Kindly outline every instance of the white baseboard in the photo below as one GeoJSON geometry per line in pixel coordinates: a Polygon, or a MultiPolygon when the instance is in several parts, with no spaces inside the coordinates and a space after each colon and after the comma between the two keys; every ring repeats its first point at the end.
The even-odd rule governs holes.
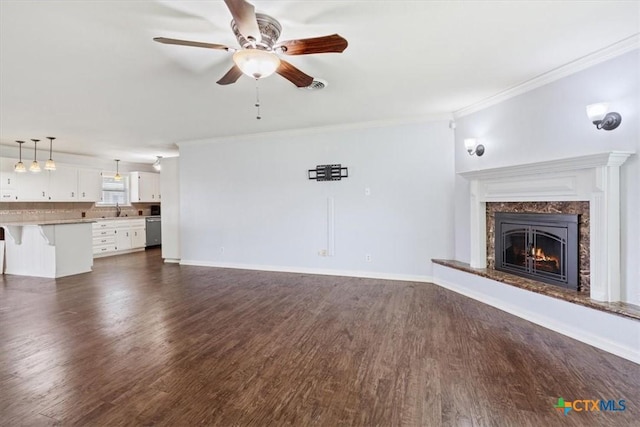
{"type": "Polygon", "coordinates": [[[521,318],[636,363],[640,364],[640,321],[605,312],[521,289],[495,281],[438,265],[434,265],[434,283],[440,286],[484,303],[521,318]],[[470,280],[476,282],[471,286],[463,282],[470,280]],[[454,270],[443,274],[443,269],[454,270]],[[573,322],[568,322],[566,318],[571,318],[573,322]]]}
{"type": "Polygon", "coordinates": [[[226,263],[196,260],[181,260],[180,265],[201,266],[223,268],[242,269],[251,270],[281,272],[338,276],[366,278],[400,281],[421,282],[432,282],[432,276],[409,275],[379,272],[340,270],[332,270],[312,268],[283,266],[258,265],[237,263],[226,263]]]}

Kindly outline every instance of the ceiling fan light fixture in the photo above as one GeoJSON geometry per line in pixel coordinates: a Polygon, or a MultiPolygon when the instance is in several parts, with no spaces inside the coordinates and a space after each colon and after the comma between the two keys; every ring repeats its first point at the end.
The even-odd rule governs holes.
{"type": "Polygon", "coordinates": [[[253,78],[258,79],[270,76],[277,70],[280,65],[280,60],[277,55],[268,51],[257,49],[244,49],[234,53],[233,58],[234,63],[238,66],[243,73],[253,78]]]}

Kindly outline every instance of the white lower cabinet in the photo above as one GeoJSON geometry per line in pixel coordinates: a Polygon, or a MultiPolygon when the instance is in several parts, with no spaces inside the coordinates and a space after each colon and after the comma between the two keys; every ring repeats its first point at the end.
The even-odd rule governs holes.
{"type": "Polygon", "coordinates": [[[122,227],[116,230],[116,249],[120,251],[125,250],[130,250],[132,247],[129,227],[122,227]]]}
{"type": "Polygon", "coordinates": [[[141,248],[146,246],[146,234],[145,225],[144,222],[142,227],[132,227],[130,231],[131,237],[131,244],[132,248],[141,248]]]}
{"type": "Polygon", "coordinates": [[[94,257],[119,254],[124,252],[143,249],[146,245],[145,230],[145,219],[116,219],[110,220],[107,219],[98,221],[93,224],[93,251],[94,257]]]}
{"type": "Polygon", "coordinates": [[[99,221],[93,224],[93,252],[94,256],[116,252],[116,244],[115,229],[113,221],[99,221]]]}

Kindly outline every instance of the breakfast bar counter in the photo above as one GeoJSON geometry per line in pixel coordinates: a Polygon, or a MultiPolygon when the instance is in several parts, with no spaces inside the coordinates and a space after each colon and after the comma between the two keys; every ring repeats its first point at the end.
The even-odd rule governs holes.
{"type": "Polygon", "coordinates": [[[62,277],[91,271],[93,265],[92,242],[92,220],[59,220],[5,223],[0,225],[5,231],[5,274],[53,278],[62,277]]]}

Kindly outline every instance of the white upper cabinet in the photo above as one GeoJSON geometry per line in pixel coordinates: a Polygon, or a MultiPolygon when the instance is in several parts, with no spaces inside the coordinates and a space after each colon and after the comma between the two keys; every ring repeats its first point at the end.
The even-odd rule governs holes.
{"type": "Polygon", "coordinates": [[[17,194],[16,201],[49,201],[49,176],[47,171],[42,171],[38,173],[33,173],[28,171],[24,173],[16,173],[15,178],[17,186],[17,194]]]}
{"type": "Polygon", "coordinates": [[[78,169],[78,201],[96,202],[101,200],[102,192],[102,175],[99,170],[89,169],[78,169]]]}
{"type": "Polygon", "coordinates": [[[15,172],[13,172],[14,162],[10,159],[0,159],[0,201],[2,202],[15,201],[17,196],[17,186],[15,176],[15,172]]]}
{"type": "MultiPolygon", "coordinates": [[[[48,201],[49,194],[48,181],[48,172],[44,170],[38,173],[33,173],[29,171],[22,173],[18,173],[14,172],[14,167],[18,160],[16,159],[2,158],[0,161],[0,197],[3,202],[14,201],[18,202],[27,201],[48,201]]],[[[23,158],[23,162],[28,169],[31,162],[23,158]]],[[[41,167],[44,166],[41,161],[41,167]]]]}
{"type": "MultiPolygon", "coordinates": [[[[71,165],[57,165],[56,171],[49,171],[43,170],[38,173],[27,172],[19,173],[14,172],[14,166],[17,160],[8,158],[0,158],[0,201],[5,202],[39,202],[43,201],[60,202],[95,202],[101,200],[102,190],[102,178],[101,171],[97,169],[80,169],[71,165]]],[[[30,162],[24,162],[28,168],[30,162]]],[[[42,168],[45,162],[40,162],[42,168]]]]}
{"type": "Polygon", "coordinates": [[[130,179],[130,187],[131,202],[134,203],[142,202],[159,203],[161,198],[160,193],[159,174],[147,172],[131,172],[130,179]]]}
{"type": "Polygon", "coordinates": [[[43,171],[42,173],[48,175],[49,180],[48,191],[48,195],[47,199],[50,201],[78,201],[78,172],[77,168],[68,166],[61,166],[59,165],[55,171],[43,171]]]}

